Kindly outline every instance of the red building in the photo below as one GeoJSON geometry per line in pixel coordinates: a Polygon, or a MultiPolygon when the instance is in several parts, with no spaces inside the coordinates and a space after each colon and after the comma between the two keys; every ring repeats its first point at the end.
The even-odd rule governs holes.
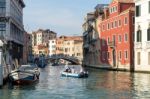
{"type": "Polygon", "coordinates": [[[109,5],[109,6],[104,9],[104,14],[101,16],[99,16],[101,21],[99,25],[100,36],[101,42],[101,56],[100,54],[101,60],[99,61],[101,61],[103,65],[107,65],[118,68],[122,68],[132,70],[134,65],[134,59],[133,61],[134,51],[134,40],[133,42],[134,34],[134,10],[135,6],[133,0],[113,0],[109,5]]]}

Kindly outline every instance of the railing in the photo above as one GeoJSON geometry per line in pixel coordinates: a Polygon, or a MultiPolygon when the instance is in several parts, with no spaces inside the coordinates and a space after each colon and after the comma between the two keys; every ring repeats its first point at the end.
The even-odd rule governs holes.
{"type": "Polygon", "coordinates": [[[136,42],[135,45],[136,50],[137,49],[141,49],[142,47],[142,43],[140,42],[136,42]]]}
{"type": "Polygon", "coordinates": [[[64,59],[69,60],[75,63],[79,64],[81,60],[80,60],[76,57],[63,55],[59,56],[56,55],[49,58],[56,59],[64,59]]]}
{"type": "Polygon", "coordinates": [[[112,48],[116,47],[115,46],[114,41],[110,41],[112,42],[108,42],[108,46],[112,48]]]}
{"type": "Polygon", "coordinates": [[[83,34],[83,36],[89,35],[88,34],[88,32],[86,30],[83,34]]]}
{"type": "Polygon", "coordinates": [[[83,45],[84,48],[88,48],[89,46],[89,44],[87,43],[83,45]]]}

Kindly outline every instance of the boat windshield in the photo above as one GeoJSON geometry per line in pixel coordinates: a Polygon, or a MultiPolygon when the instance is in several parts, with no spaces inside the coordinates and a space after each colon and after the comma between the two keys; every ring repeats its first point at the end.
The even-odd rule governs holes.
{"type": "Polygon", "coordinates": [[[37,69],[39,68],[35,65],[36,66],[32,65],[21,65],[21,67],[19,67],[19,70],[24,70],[22,71],[27,70],[32,70],[37,69]]]}

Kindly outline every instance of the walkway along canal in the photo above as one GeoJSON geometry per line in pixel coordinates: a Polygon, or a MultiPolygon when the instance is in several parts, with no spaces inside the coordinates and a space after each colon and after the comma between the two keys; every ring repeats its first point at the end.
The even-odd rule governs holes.
{"type": "Polygon", "coordinates": [[[4,86],[3,89],[0,89],[0,99],[134,99],[143,99],[150,98],[150,74],[134,73],[134,74],[127,72],[123,72],[109,71],[93,69],[90,68],[88,69],[89,73],[89,77],[84,79],[79,78],[61,77],[59,73],[63,70],[64,66],[54,66],[56,67],[49,66],[45,67],[47,68],[40,69],[41,74],[38,82],[34,84],[30,85],[22,86],[16,86],[10,87],[7,85],[4,86]]]}

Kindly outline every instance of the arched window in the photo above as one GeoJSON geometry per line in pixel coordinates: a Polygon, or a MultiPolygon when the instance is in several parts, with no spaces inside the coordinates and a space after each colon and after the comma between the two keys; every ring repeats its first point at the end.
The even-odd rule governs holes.
{"type": "Polygon", "coordinates": [[[142,31],[140,30],[140,26],[138,26],[137,37],[137,42],[141,42],[142,40],[142,31]]]}

